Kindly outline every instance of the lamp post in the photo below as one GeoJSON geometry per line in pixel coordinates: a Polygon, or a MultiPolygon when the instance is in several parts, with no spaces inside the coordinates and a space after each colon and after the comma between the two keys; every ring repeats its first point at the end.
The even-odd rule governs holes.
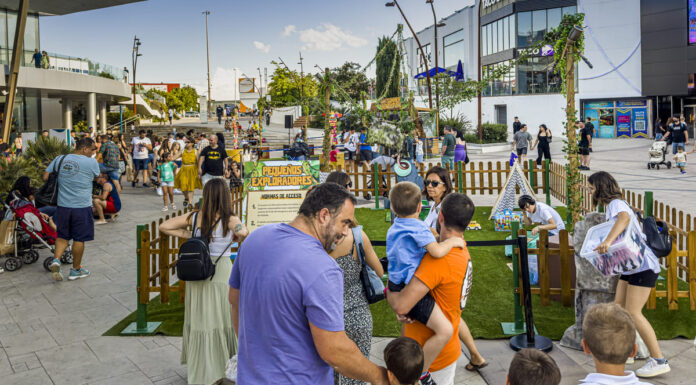
{"type": "Polygon", "coordinates": [[[201,12],[205,15],[206,23],[206,43],[207,65],[207,77],[208,95],[207,106],[208,118],[210,117],[211,111],[211,90],[210,71],[209,48],[208,20],[208,16],[210,15],[210,11],[206,10],[207,11],[201,12]]]}
{"type": "Polygon", "coordinates": [[[425,56],[423,48],[417,35],[411,26],[410,23],[403,12],[401,8],[396,0],[385,4],[386,7],[392,7],[396,6],[413,35],[416,42],[420,50],[422,58],[426,67],[426,73],[427,83],[429,102],[429,108],[432,109],[432,99],[431,80],[429,72],[428,63],[426,56],[425,56]]]}
{"type": "MultiPolygon", "coordinates": [[[[426,4],[430,4],[433,16],[434,22],[434,49],[435,61],[436,75],[437,77],[439,65],[438,62],[439,58],[438,53],[438,27],[443,27],[446,25],[444,22],[438,23],[437,21],[436,14],[434,8],[434,0],[426,0],[426,4]]],[[[436,78],[435,84],[436,102],[437,107],[439,111],[439,86],[436,78]]]]}
{"type": "Polygon", "coordinates": [[[141,43],[140,39],[134,36],[132,56],[133,81],[132,91],[133,93],[133,112],[135,116],[137,114],[136,105],[136,76],[137,60],[139,56],[143,56],[139,52],[139,47],[141,43]]]}

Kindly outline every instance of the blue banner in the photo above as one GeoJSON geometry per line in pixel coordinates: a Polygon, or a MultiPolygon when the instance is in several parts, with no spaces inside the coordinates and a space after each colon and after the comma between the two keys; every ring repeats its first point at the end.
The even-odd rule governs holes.
{"type": "Polygon", "coordinates": [[[632,137],[639,137],[646,138],[648,137],[647,110],[646,108],[635,108],[632,110],[633,114],[632,137]]]}
{"type": "Polygon", "coordinates": [[[627,138],[631,137],[631,123],[632,117],[630,108],[621,109],[617,108],[616,111],[616,117],[617,121],[616,126],[616,138],[627,138]]]}

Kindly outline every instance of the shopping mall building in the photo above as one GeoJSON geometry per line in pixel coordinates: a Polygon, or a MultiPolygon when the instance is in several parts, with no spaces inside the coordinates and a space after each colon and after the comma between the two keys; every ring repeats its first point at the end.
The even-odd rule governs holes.
{"type": "MultiPolygon", "coordinates": [[[[21,57],[17,85],[17,89],[12,116],[12,132],[33,132],[50,129],[71,128],[75,120],[85,120],[88,126],[106,128],[106,120],[107,106],[129,99],[130,90],[124,69],[98,63],[85,58],[79,58],[56,54],[40,46],[40,30],[39,19],[48,16],[52,17],[135,2],[141,0],[94,0],[88,1],[66,0],[57,1],[45,0],[34,0],[29,2],[23,41],[23,53],[21,57]],[[32,58],[35,49],[47,50],[50,63],[49,68],[35,68],[32,58]]],[[[15,33],[18,22],[19,0],[0,0],[0,66],[4,67],[4,73],[9,73],[12,59],[15,33]]],[[[9,87],[6,76],[1,76],[0,81],[0,111],[4,110],[9,87]]],[[[130,57],[130,52],[124,52],[125,57],[130,57]]],[[[65,36],[72,39],[81,37],[65,36]]]]}
{"type": "MultiPolygon", "coordinates": [[[[445,25],[438,27],[438,66],[454,71],[461,60],[465,77],[475,79],[480,67],[483,80],[498,66],[512,63],[510,71],[497,79],[490,79],[482,97],[482,122],[507,124],[511,133],[513,117],[518,116],[535,133],[542,122],[554,132],[563,132],[562,124],[565,120],[565,99],[560,92],[559,76],[551,70],[554,53],[544,49],[532,51],[529,61],[515,64],[516,59],[542,39],[546,31],[555,28],[566,13],[584,12],[585,56],[593,67],[581,62],[576,66],[576,107],[581,117],[590,117],[598,129],[595,135],[606,138],[627,137],[653,137],[653,125],[658,117],[664,121],[670,116],[683,114],[690,126],[692,137],[696,108],[696,89],[693,82],[696,69],[696,0],[484,0],[462,9],[442,19],[445,25]],[[479,66],[479,33],[481,37],[479,66]]],[[[418,100],[427,106],[427,90],[424,79],[414,80],[415,75],[424,72],[426,68],[414,38],[405,39],[406,67],[410,74],[409,88],[421,95],[418,100]]],[[[435,64],[434,27],[417,32],[431,69],[435,64]]],[[[479,107],[475,99],[459,105],[459,111],[476,126],[479,107]]]]}

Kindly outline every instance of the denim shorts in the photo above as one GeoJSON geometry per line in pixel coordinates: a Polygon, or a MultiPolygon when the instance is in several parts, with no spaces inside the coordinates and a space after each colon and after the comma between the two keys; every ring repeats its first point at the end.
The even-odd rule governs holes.
{"type": "Polygon", "coordinates": [[[146,159],[133,159],[133,162],[136,170],[147,170],[148,168],[149,159],[145,158],[146,159]]]}
{"type": "Polygon", "coordinates": [[[118,181],[120,179],[119,170],[118,168],[114,168],[105,166],[101,163],[99,164],[100,172],[107,174],[108,174],[110,179],[118,181]]]}
{"type": "Polygon", "coordinates": [[[58,206],[54,218],[57,229],[57,237],[66,240],[72,240],[76,242],[85,242],[94,240],[94,221],[91,207],[79,208],[68,208],[58,206]]]}

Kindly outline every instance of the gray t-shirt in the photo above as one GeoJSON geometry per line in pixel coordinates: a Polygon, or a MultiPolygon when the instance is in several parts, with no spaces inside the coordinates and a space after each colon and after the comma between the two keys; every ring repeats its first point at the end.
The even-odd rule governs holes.
{"type": "Polygon", "coordinates": [[[528,143],[532,140],[532,136],[528,132],[518,131],[518,132],[514,134],[514,140],[516,143],[516,148],[519,149],[526,148],[528,147],[528,143]]]}

